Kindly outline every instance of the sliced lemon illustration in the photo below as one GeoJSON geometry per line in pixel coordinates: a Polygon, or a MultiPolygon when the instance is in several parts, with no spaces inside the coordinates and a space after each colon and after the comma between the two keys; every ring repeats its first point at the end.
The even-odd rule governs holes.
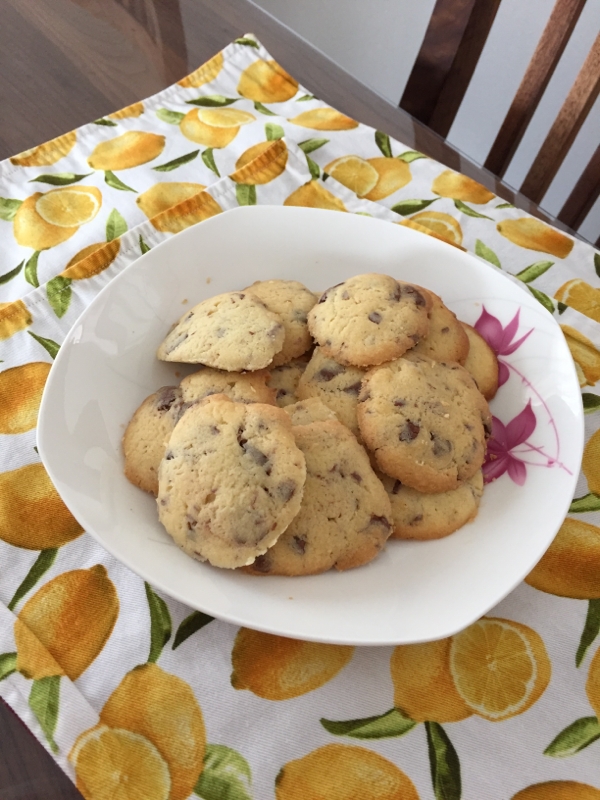
{"type": "Polygon", "coordinates": [[[82,225],[92,220],[99,211],[102,201],[102,195],[96,187],[76,186],[72,187],[62,187],[42,194],[35,203],[35,209],[42,219],[49,224],[63,228],[69,228],[82,225]]]}
{"type": "Polygon", "coordinates": [[[323,169],[329,174],[360,197],[362,197],[369,193],[375,186],[379,179],[379,174],[372,164],[360,157],[355,155],[346,155],[331,162],[323,169]]]}
{"type": "Polygon", "coordinates": [[[180,129],[184,136],[190,140],[208,147],[221,148],[226,147],[237,135],[241,126],[256,120],[251,113],[231,108],[194,108],[185,115],[180,124],[180,129]]]}
{"type": "Polygon", "coordinates": [[[546,688],[550,680],[551,666],[544,644],[540,636],[530,628],[517,622],[495,618],[484,618],[452,637],[450,652],[450,669],[457,691],[468,706],[479,715],[491,721],[503,720],[524,712],[536,702],[546,688]]]}
{"type": "Polygon", "coordinates": [[[153,744],[144,737],[126,730],[109,728],[103,724],[81,734],[68,757],[76,772],[76,785],[86,800],[168,800],[171,788],[171,782],[167,764],[153,744]]]}

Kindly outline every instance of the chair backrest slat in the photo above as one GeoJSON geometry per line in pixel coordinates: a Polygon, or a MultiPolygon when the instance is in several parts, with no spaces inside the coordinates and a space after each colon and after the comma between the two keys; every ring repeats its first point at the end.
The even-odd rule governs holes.
{"type": "Polygon", "coordinates": [[[432,129],[443,137],[447,136],[467,90],[495,18],[501,0],[475,0],[471,13],[458,49],[439,96],[429,124],[432,129]]]}
{"type": "Polygon", "coordinates": [[[587,0],[557,0],[513,101],[501,126],[484,164],[487,169],[500,177],[504,175],[552,76],[587,0]]]}
{"type": "Polygon", "coordinates": [[[599,33],[562,107],[528,173],[521,187],[521,192],[530,198],[534,203],[540,203],[545,193],[560,167],[562,162],[600,92],[600,35],[599,33]]]}
{"type": "Polygon", "coordinates": [[[558,219],[574,230],[578,229],[600,195],[600,145],[599,145],[558,215],[558,219]]]}
{"type": "Polygon", "coordinates": [[[437,0],[423,41],[399,104],[399,106],[431,128],[431,120],[439,101],[443,98],[445,84],[461,49],[464,48],[463,40],[475,6],[485,4],[488,0],[458,0],[437,0]]]}

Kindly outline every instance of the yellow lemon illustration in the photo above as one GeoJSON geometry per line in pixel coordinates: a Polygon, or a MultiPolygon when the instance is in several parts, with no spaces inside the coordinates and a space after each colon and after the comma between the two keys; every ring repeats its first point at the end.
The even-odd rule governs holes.
{"type": "Polygon", "coordinates": [[[406,185],[411,181],[412,177],[409,165],[400,159],[394,158],[379,157],[366,160],[376,171],[378,175],[378,179],[373,189],[364,195],[367,200],[377,201],[386,198],[406,185]]]}
{"type": "Polygon", "coordinates": [[[288,150],[286,144],[282,139],[274,142],[268,141],[251,146],[239,157],[236,163],[236,170],[229,177],[237,183],[249,185],[260,185],[268,183],[284,172],[288,158],[288,150]]]}
{"type": "Polygon", "coordinates": [[[185,681],[166,672],[154,664],[144,664],[133,669],[126,675],[107,701],[100,714],[101,722],[113,728],[121,728],[144,737],[153,744],[167,764],[171,779],[171,790],[168,800],[186,800],[192,791],[202,771],[206,740],[205,729],[201,711],[191,688],[185,681]]]}
{"type": "Polygon", "coordinates": [[[114,119],[137,118],[144,112],[144,106],[142,102],[136,102],[108,115],[109,118],[114,119]]]}
{"type": "Polygon", "coordinates": [[[241,126],[256,120],[254,116],[248,112],[230,108],[192,108],[181,121],[180,130],[185,137],[196,143],[213,148],[224,148],[237,136],[241,126]]]}
{"type": "Polygon", "coordinates": [[[455,722],[466,718],[474,713],[457,692],[450,670],[450,652],[451,638],[418,644],[396,646],[389,665],[394,686],[394,705],[415,721],[455,722]]]}
{"type": "Polygon", "coordinates": [[[82,529],[66,507],[52,484],[48,475],[42,464],[36,463],[11,471],[0,474],[0,539],[14,546],[35,550],[59,547],[75,539],[82,533],[82,529]]]}
{"type": "Polygon", "coordinates": [[[247,629],[241,627],[236,637],[232,653],[232,668],[231,683],[235,689],[248,689],[258,696],[271,700],[284,700],[299,696],[322,686],[333,678],[352,658],[354,648],[350,646],[333,645],[296,640],[247,629]]]}
{"type": "Polygon", "coordinates": [[[479,715],[491,721],[503,720],[522,713],[534,704],[545,690],[550,680],[551,666],[543,640],[534,630],[517,622],[496,618],[484,618],[452,637],[450,652],[450,669],[457,691],[469,707],[479,715]]]}
{"type": "MultiPolygon", "coordinates": [[[[116,590],[103,565],[97,565],[89,569],[81,569],[62,573],[44,585],[28,600],[19,614],[19,618],[63,668],[66,675],[72,680],[77,679],[90,665],[101,651],[110,636],[118,615],[119,602],[116,590]]],[[[36,653],[17,642],[17,669],[35,677],[37,672],[36,653]]]]}
{"type": "Polygon", "coordinates": [[[573,279],[568,281],[559,288],[555,294],[555,298],[600,323],[600,289],[595,288],[580,279],[573,279]]]}
{"type": "Polygon", "coordinates": [[[132,168],[146,163],[153,160],[163,151],[165,144],[165,136],[142,131],[128,131],[118,136],[99,143],[94,149],[88,159],[88,163],[91,168],[99,170],[122,170],[132,168]]]}
{"type": "Polygon", "coordinates": [[[69,153],[76,141],[76,132],[72,131],[68,133],[56,138],[36,147],[24,151],[9,159],[12,164],[25,167],[34,167],[49,166],[54,164],[69,153]]]}
{"type": "Polygon", "coordinates": [[[299,84],[274,60],[267,61],[259,59],[246,68],[242,74],[237,89],[238,93],[245,98],[263,103],[285,102],[295,96],[299,84]]]}
{"type": "Polygon", "coordinates": [[[136,202],[145,215],[149,218],[153,217],[204,190],[206,188],[203,184],[184,182],[162,182],[156,184],[136,198],[136,202]]]}
{"type": "Polygon", "coordinates": [[[14,624],[14,638],[18,654],[26,654],[25,658],[18,656],[17,668],[26,678],[38,680],[47,677],[65,675],[63,668],[22,621],[18,617],[14,624]]]}
{"type": "Polygon", "coordinates": [[[79,736],[69,756],[76,775],[76,786],[86,800],[168,800],[171,789],[171,781],[167,764],[155,746],[143,736],[121,729],[111,729],[103,725],[98,725],[79,736]]]}
{"type": "Polygon", "coordinates": [[[13,232],[16,240],[19,245],[39,251],[53,247],[67,240],[79,230],[77,225],[69,227],[59,226],[49,223],[41,217],[36,208],[37,203],[44,195],[38,192],[25,200],[18,209],[13,222],[13,232]]]}
{"type": "Polygon", "coordinates": [[[221,71],[223,64],[223,54],[220,52],[193,72],[179,81],[177,84],[185,88],[197,88],[215,79],[221,71]]]}
{"type": "MultiPolygon", "coordinates": [[[[600,528],[586,522],[568,517],[563,523],[551,545],[539,562],[525,579],[526,583],[539,590],[555,595],[577,599],[589,599],[600,598],[600,528]]],[[[584,456],[584,472],[590,472],[590,455],[599,448],[598,431],[595,435],[596,440],[584,456]]],[[[600,473],[600,461],[592,461],[593,471],[588,479],[595,487],[600,473]]]]}
{"type": "MultiPolygon", "coordinates": [[[[588,441],[585,446],[582,462],[582,470],[587,480],[589,491],[600,495],[600,430],[597,430],[588,441]]],[[[572,523],[576,520],[570,520],[572,523]]]]}
{"type": "Polygon", "coordinates": [[[66,267],[60,274],[73,280],[78,280],[91,277],[99,273],[110,266],[120,251],[120,241],[118,238],[110,242],[105,242],[95,243],[84,248],[74,255],[68,263],[66,267]]]}
{"type": "Polygon", "coordinates": [[[301,206],[315,208],[322,208],[332,210],[343,211],[347,210],[342,201],[326,189],[318,181],[312,180],[297,189],[288,196],[284,202],[284,206],[301,206]]]}
{"type": "Polygon", "coordinates": [[[376,169],[364,159],[355,155],[349,155],[333,160],[323,170],[329,174],[360,197],[362,197],[371,191],[375,186],[379,178],[379,175],[376,169]]]}
{"type": "Polygon", "coordinates": [[[45,362],[33,362],[8,369],[0,373],[0,434],[10,434],[23,433],[35,427],[43,390],[51,365],[45,362]]]}
{"type": "Polygon", "coordinates": [[[16,333],[27,328],[33,321],[31,314],[22,300],[17,300],[10,303],[0,303],[0,341],[7,339],[16,333]]]}
{"type": "Polygon", "coordinates": [[[150,221],[154,228],[162,232],[177,233],[191,226],[223,211],[220,205],[207,192],[203,191],[194,195],[176,206],[166,210],[153,217],[150,221]]]}
{"type": "Polygon", "coordinates": [[[357,746],[341,744],[328,744],[284,765],[276,778],[275,792],[277,800],[419,800],[419,796],[411,779],[394,764],[376,752],[357,746]]]}
{"type": "Polygon", "coordinates": [[[410,220],[429,229],[443,239],[457,245],[462,245],[463,234],[461,227],[457,220],[450,215],[443,212],[429,211],[423,211],[411,216],[410,220]]]}
{"type": "Polygon", "coordinates": [[[434,179],[432,186],[432,192],[443,197],[478,204],[484,204],[495,198],[494,194],[481,184],[465,175],[450,170],[446,170],[434,179]]]}
{"type": "Polygon", "coordinates": [[[589,785],[574,781],[553,780],[535,784],[527,787],[518,792],[513,796],[512,800],[600,800],[600,790],[589,785]]]}
{"type": "Polygon", "coordinates": [[[537,219],[530,217],[504,220],[496,224],[498,232],[515,244],[526,249],[548,253],[562,259],[569,255],[574,245],[573,239],[537,219]]]}
{"type": "Polygon", "coordinates": [[[578,374],[583,375],[583,385],[594,385],[600,378],[600,352],[591,341],[577,330],[567,325],[560,325],[568,345],[569,349],[577,367],[579,367],[578,374]]]}
{"type": "Polygon", "coordinates": [[[75,226],[79,226],[92,220],[98,212],[102,203],[102,195],[96,187],[90,186],[72,186],[70,187],[61,187],[42,194],[37,200],[35,206],[36,211],[44,221],[50,225],[69,229],[75,226]]]}
{"type": "Polygon", "coordinates": [[[337,131],[344,130],[349,130],[358,127],[358,122],[332,108],[326,107],[321,107],[304,112],[288,121],[302,127],[317,130],[337,131]]]}

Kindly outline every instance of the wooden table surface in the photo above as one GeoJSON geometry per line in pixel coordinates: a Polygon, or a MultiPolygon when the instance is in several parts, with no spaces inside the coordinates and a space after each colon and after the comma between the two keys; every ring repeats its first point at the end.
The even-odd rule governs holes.
{"type": "MultiPolygon", "coordinates": [[[[247,0],[43,0],[0,0],[0,160],[160,91],[203,63],[234,39],[252,31],[280,64],[318,97],[352,117],[381,130],[433,158],[480,181],[504,199],[541,218],[548,219],[535,206],[468,159],[408,115],[356,80],[295,34],[247,0]]],[[[81,800],[81,795],[14,713],[0,701],[0,800],[81,800]]]]}

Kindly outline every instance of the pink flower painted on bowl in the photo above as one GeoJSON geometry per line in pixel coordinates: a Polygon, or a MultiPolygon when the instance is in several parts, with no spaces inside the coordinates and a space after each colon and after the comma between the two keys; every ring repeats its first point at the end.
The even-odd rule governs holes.
{"type": "MultiPolygon", "coordinates": [[[[512,355],[530,335],[533,331],[533,328],[516,341],[512,341],[518,331],[520,310],[518,310],[512,320],[504,328],[499,320],[488,312],[483,305],[482,313],[474,327],[494,351],[498,357],[512,355]]],[[[509,369],[507,365],[502,359],[498,358],[499,368],[499,376],[498,387],[502,386],[509,379],[509,369]]]]}
{"type": "Polygon", "coordinates": [[[545,400],[521,371],[506,358],[514,353],[534,331],[533,327],[519,338],[515,339],[519,326],[519,309],[509,323],[505,326],[483,306],[481,314],[474,327],[494,351],[498,359],[499,371],[499,388],[508,381],[512,372],[530,394],[535,398],[537,406],[544,411],[548,418],[548,423],[552,431],[554,456],[548,456],[544,447],[536,445],[529,440],[536,429],[537,421],[530,399],[524,409],[505,425],[498,417],[492,416],[492,433],[487,445],[486,458],[483,467],[484,479],[487,484],[507,473],[514,483],[522,487],[525,483],[527,475],[526,466],[559,467],[571,475],[571,471],[559,461],[560,445],[557,427],[552,414],[545,400]]]}
{"type": "Polygon", "coordinates": [[[536,428],[537,421],[529,400],[526,408],[505,426],[497,417],[492,416],[492,433],[487,446],[486,459],[483,466],[484,479],[486,483],[492,482],[507,472],[510,478],[519,486],[524,485],[526,478],[526,467],[524,461],[516,456],[512,451],[519,446],[525,444],[536,428]]]}

